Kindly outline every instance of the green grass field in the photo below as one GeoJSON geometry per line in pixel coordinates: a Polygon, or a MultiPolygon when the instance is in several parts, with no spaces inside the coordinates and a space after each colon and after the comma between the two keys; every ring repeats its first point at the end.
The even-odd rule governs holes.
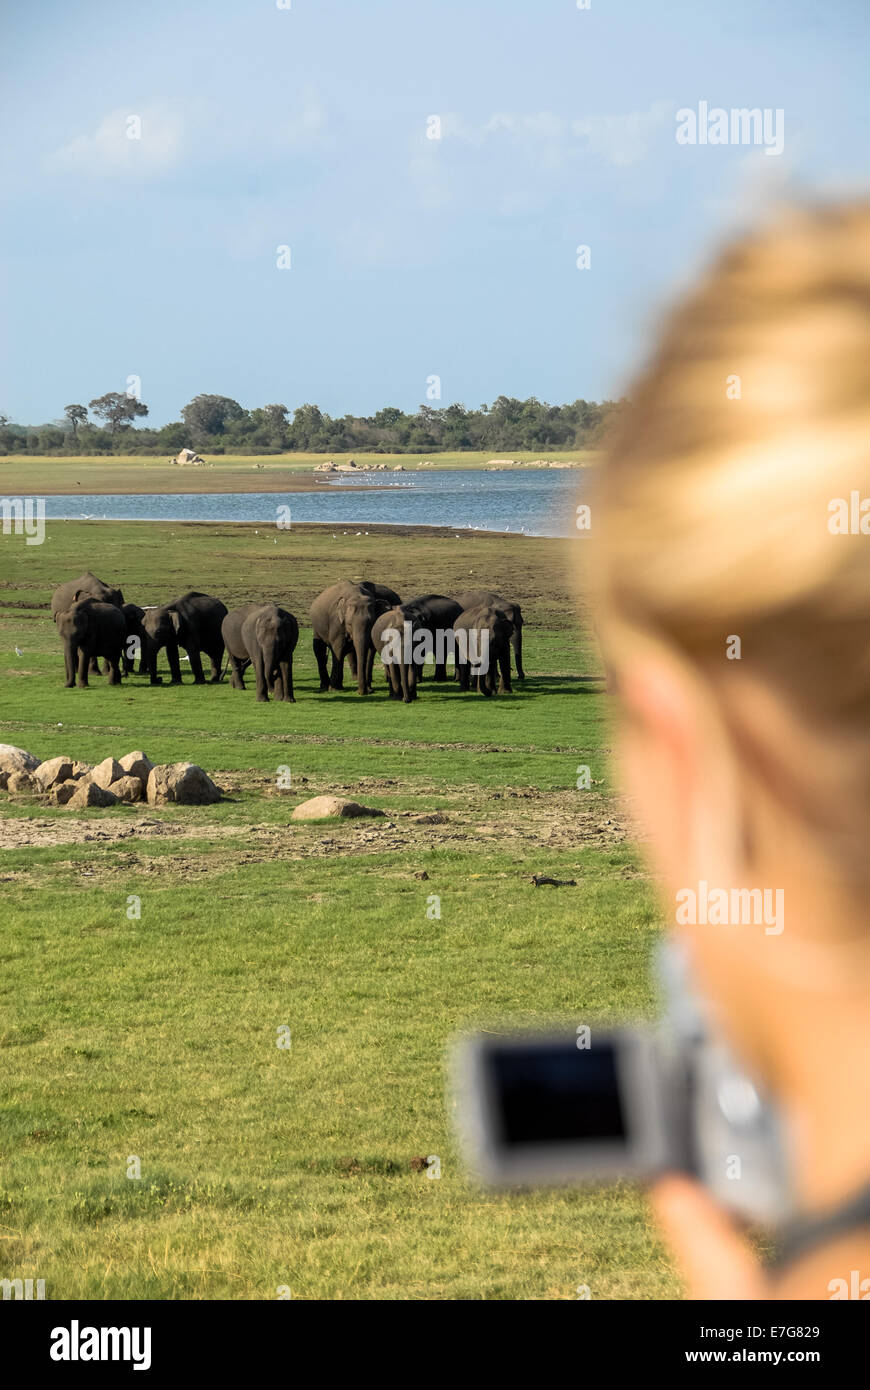
{"type": "Polygon", "coordinates": [[[45,1278],[48,1298],[271,1298],[376,1299],[574,1299],[584,1284],[593,1298],[676,1298],[680,1288],[649,1225],[642,1197],[630,1188],[495,1195],[478,1189],[461,1169],[445,1100],[445,1046],[460,1028],[558,1017],[576,1022],[651,1014],[647,961],[661,917],[607,779],[608,703],[593,680],[599,660],[576,610],[567,572],[583,541],[417,534],[338,538],[304,526],[268,537],[249,526],[49,523],[44,546],[0,538],[0,738],[47,758],[63,752],[90,761],[142,747],[154,761],[199,761],[228,794],[217,807],[130,807],[75,813],[1,793],[0,1082],[0,1276],[45,1278]],[[140,603],[163,601],[194,585],[233,603],[274,597],[295,611],[303,626],[295,664],[296,704],[263,704],[228,687],[153,687],[136,675],[114,690],[95,677],[89,690],[64,689],[62,652],[47,610],[52,587],[89,567],[140,603]],[[490,584],[524,603],[527,682],[491,702],[427,680],[414,707],[348,692],[319,695],[306,612],[314,593],[336,578],[366,574],[410,594],[490,584]],[[387,812],[377,821],[290,823],[291,807],[322,790],[351,795],[387,812]],[[576,880],[576,887],[535,888],[532,873],[576,880]],[[432,1155],[441,1161],[438,1179],[411,1162],[432,1155]],[[593,789],[576,790],[577,767],[591,767],[593,789]],[[277,788],[277,769],[291,766],[292,789],[277,788]],[[135,1156],[142,1176],[126,1176],[135,1156]]]}

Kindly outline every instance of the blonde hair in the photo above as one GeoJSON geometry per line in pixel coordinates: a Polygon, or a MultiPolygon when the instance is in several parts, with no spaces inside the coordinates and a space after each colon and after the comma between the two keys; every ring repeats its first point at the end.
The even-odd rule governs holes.
{"type": "MultiPolygon", "coordinates": [[[[727,249],[707,277],[673,313],[612,440],[593,503],[603,632],[618,658],[619,627],[649,632],[690,658],[723,694],[736,665],[750,670],[782,695],[810,728],[851,740],[849,781],[826,811],[831,831],[868,833],[870,808],[870,534],[834,534],[829,526],[835,499],[870,498],[870,203],[792,211],[767,228],[727,249]],[[727,638],[741,639],[741,663],[726,661],[727,638]]],[[[779,749],[776,756],[795,775],[801,750],[779,749]]]]}

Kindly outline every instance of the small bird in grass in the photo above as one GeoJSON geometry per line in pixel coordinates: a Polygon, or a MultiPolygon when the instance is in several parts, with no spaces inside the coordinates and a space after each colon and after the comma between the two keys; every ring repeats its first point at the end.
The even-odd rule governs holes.
{"type": "Polygon", "coordinates": [[[23,657],[23,653],[19,647],[15,644],[14,651],[17,657],[23,657]]]}

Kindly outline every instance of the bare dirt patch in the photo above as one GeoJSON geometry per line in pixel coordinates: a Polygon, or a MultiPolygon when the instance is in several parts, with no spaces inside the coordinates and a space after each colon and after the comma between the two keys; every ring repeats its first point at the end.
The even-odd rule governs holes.
{"type": "MultiPolygon", "coordinates": [[[[617,848],[630,838],[625,803],[605,793],[506,788],[496,791],[404,785],[392,779],[367,778],[353,785],[309,785],[288,795],[261,788],[266,795],[287,795],[287,823],[252,821],[244,825],[212,822],[205,808],[195,816],[158,818],[133,806],[128,813],[83,818],[69,815],[42,818],[7,816],[0,820],[0,849],[41,848],[89,843],[107,848],[129,843],[129,865],[161,875],[213,869],[213,854],[219,846],[222,864],[330,857],[349,857],[441,849],[468,851],[473,845],[515,849],[520,859],[536,849],[555,850],[590,848],[601,850],[617,848]],[[293,805],[313,792],[377,794],[386,803],[384,816],[376,821],[289,822],[293,805]],[[148,854],[148,842],[187,841],[178,853],[148,854]],[[388,804],[391,791],[401,801],[413,793],[415,806],[392,810],[388,804]]],[[[216,774],[218,782],[229,794],[252,781],[238,773],[216,774]]],[[[84,876],[100,876],[99,862],[80,866],[84,876]]]]}

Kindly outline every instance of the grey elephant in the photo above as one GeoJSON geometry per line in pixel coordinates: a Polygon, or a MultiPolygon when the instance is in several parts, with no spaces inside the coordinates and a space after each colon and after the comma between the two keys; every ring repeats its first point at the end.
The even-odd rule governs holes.
{"type": "MultiPolygon", "coordinates": [[[[51,601],[51,614],[56,623],[58,614],[67,610],[79,599],[92,598],[111,604],[120,608],[124,602],[123,594],[120,588],[107,584],[90,571],[86,571],[76,579],[61,584],[53,593],[51,601]]],[[[94,673],[99,674],[99,662],[95,657],[91,663],[90,668],[94,673]]]]}
{"type": "Polygon", "coordinates": [[[510,643],[515,629],[503,608],[485,604],[464,610],[453,624],[456,641],[456,670],[461,690],[468,691],[473,677],[478,692],[488,697],[496,693],[512,693],[510,662],[510,643]]]}
{"type": "Polygon", "coordinates": [[[458,602],[442,595],[429,594],[405,602],[388,610],[376,621],[372,634],[374,646],[384,662],[390,698],[401,699],[406,703],[416,700],[417,685],[423,671],[423,660],[414,656],[415,648],[419,650],[421,633],[427,633],[435,660],[435,680],[446,679],[447,645],[452,634],[453,624],[462,611],[458,602]],[[401,650],[401,659],[395,660],[397,644],[401,650]]]}
{"type": "Polygon", "coordinates": [[[88,670],[91,663],[102,657],[107,660],[110,685],[116,685],[121,683],[120,663],[126,632],[124,614],[118,606],[84,597],[56,615],[57,630],[64,647],[66,687],[74,687],[77,676],[79,687],[88,687],[88,670]]]}
{"type": "Polygon", "coordinates": [[[171,684],[181,684],[179,647],[183,647],[188,654],[195,684],[205,684],[200,653],[208,655],[211,666],[211,683],[221,681],[224,644],[220,626],[229,611],[220,600],[197,591],[191,591],[166,604],[146,610],[142,621],[147,637],[148,669],[152,686],[161,683],[156,670],[158,653],[165,645],[171,674],[171,684]]]}
{"type": "Polygon", "coordinates": [[[516,674],[519,679],[526,679],[522,661],[522,639],[523,619],[520,604],[508,599],[493,591],[477,590],[456,595],[456,600],[463,610],[477,607],[482,604],[502,609],[513,625],[512,643],[516,667],[516,674]]]}
{"type": "Polygon", "coordinates": [[[119,588],[106,584],[91,572],[87,571],[77,579],[72,580],[60,585],[53,593],[51,603],[52,618],[56,618],[57,613],[69,608],[79,599],[92,598],[115,605],[120,608],[124,602],[123,593],[119,588]]]}
{"type": "Polygon", "coordinates": [[[365,581],[343,580],[327,588],[315,599],[309,612],[313,631],[313,648],[318,667],[321,691],[343,688],[343,664],[346,656],[361,695],[370,694],[375,650],[372,640],[372,630],[376,621],[388,608],[401,602],[399,595],[387,586],[365,581]],[[327,654],[330,650],[332,654],[331,672],[327,667],[327,654]]]}
{"type": "Polygon", "coordinates": [[[222,622],[222,637],[228,653],[232,670],[231,684],[234,688],[244,690],[243,672],[248,665],[253,665],[256,682],[256,697],[258,701],[267,701],[271,692],[275,699],[294,702],[292,663],[299,632],[297,619],[290,612],[274,604],[248,604],[230,611],[222,622]]]}
{"type": "Polygon", "coordinates": [[[135,655],[138,648],[139,660],[139,674],[146,674],[148,670],[148,658],[147,653],[148,635],[143,625],[146,610],[133,603],[124,603],[121,610],[125,616],[126,632],[123,659],[123,675],[129,675],[133,673],[135,665],[135,655]]]}

